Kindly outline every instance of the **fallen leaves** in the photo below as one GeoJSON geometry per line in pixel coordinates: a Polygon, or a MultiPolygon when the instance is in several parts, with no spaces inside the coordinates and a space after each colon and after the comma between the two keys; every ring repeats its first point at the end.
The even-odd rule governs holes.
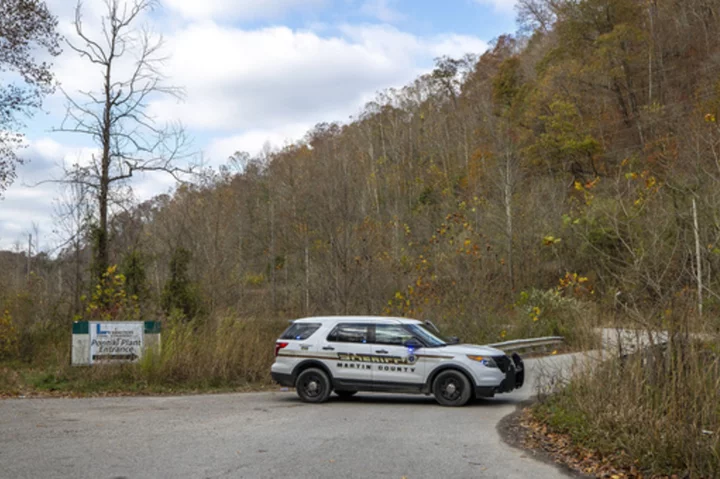
{"type": "Polygon", "coordinates": [[[519,416],[512,423],[511,430],[513,430],[511,443],[534,452],[544,453],[557,463],[562,464],[575,471],[584,475],[601,479],[687,479],[691,476],[675,475],[648,475],[639,470],[635,461],[622,451],[606,456],[592,450],[573,443],[569,435],[557,433],[533,415],[532,408],[526,408],[520,412],[519,416]]]}
{"type": "Polygon", "coordinates": [[[544,451],[556,462],[565,465],[575,471],[601,479],[662,479],[658,477],[649,477],[644,475],[635,466],[623,467],[618,465],[629,461],[620,451],[616,456],[604,457],[593,451],[575,444],[568,435],[560,434],[550,430],[547,426],[534,417],[530,409],[525,409],[520,416],[519,425],[524,431],[524,439],[523,444],[527,449],[544,451]]]}

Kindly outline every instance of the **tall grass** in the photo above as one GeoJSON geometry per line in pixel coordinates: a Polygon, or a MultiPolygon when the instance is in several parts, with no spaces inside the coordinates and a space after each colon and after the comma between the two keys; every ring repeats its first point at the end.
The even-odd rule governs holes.
{"type": "Polygon", "coordinates": [[[72,394],[179,391],[220,389],[230,390],[264,386],[271,384],[270,367],[274,359],[274,342],[287,325],[286,321],[255,318],[247,319],[223,317],[199,322],[186,322],[178,320],[168,320],[163,325],[160,348],[148,348],[138,363],[121,365],[97,365],[90,367],[74,367],[70,365],[70,340],[69,327],[61,334],[50,334],[42,328],[27,334],[32,337],[33,350],[44,352],[27,363],[17,359],[0,364],[0,392],[15,394],[28,394],[51,391],[72,394]]]}
{"type": "Polygon", "coordinates": [[[202,386],[240,385],[250,383],[267,383],[270,379],[270,367],[274,359],[274,342],[287,324],[283,321],[252,319],[239,320],[231,318],[224,318],[198,326],[191,323],[172,321],[163,330],[161,348],[148,350],[138,366],[140,377],[150,384],[196,384],[202,386]]]}
{"type": "Polygon", "coordinates": [[[607,456],[613,456],[627,467],[634,465],[649,475],[664,475],[677,474],[682,477],[701,478],[718,477],[720,469],[720,348],[717,342],[698,340],[696,336],[671,335],[669,343],[664,347],[656,347],[623,357],[614,356],[582,374],[576,375],[564,388],[549,396],[536,407],[536,414],[558,432],[569,433],[574,440],[607,456]]]}
{"type": "MultiPolygon", "coordinates": [[[[18,342],[17,356],[0,364],[0,392],[60,391],[65,393],[144,392],[221,389],[233,389],[271,385],[270,367],[274,359],[274,342],[287,325],[287,319],[239,318],[230,311],[200,320],[188,321],[172,317],[163,321],[160,347],[146,350],[141,360],[136,364],[83,367],[70,366],[70,323],[63,321],[46,321],[29,324],[17,323],[21,332],[18,342]]],[[[460,336],[464,342],[489,343],[518,338],[554,335],[564,335],[572,346],[579,347],[588,336],[595,315],[591,303],[563,297],[551,292],[532,292],[523,302],[511,307],[503,314],[489,314],[479,318],[451,318],[439,324],[444,334],[460,336]]]]}

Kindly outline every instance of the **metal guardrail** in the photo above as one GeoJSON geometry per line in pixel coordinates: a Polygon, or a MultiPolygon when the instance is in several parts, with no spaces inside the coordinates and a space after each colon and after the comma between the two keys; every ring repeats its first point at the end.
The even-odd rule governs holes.
{"type": "Polygon", "coordinates": [[[539,348],[552,345],[562,344],[564,341],[564,337],[556,336],[554,337],[548,337],[525,339],[508,341],[500,343],[490,344],[488,346],[506,351],[515,351],[527,349],[539,348]]]}

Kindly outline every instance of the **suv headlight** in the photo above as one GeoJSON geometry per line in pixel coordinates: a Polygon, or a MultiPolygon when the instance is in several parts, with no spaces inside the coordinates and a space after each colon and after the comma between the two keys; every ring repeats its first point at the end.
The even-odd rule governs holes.
{"type": "Polygon", "coordinates": [[[495,361],[492,357],[481,356],[471,355],[467,355],[468,358],[474,361],[476,361],[480,362],[485,366],[491,368],[496,368],[498,367],[496,362],[495,361]]]}

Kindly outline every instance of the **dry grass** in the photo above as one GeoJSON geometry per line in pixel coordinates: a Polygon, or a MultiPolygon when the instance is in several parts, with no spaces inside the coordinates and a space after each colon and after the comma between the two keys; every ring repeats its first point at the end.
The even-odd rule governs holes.
{"type": "Polygon", "coordinates": [[[586,374],[577,375],[562,389],[547,398],[535,408],[536,415],[557,432],[568,433],[577,444],[593,449],[606,456],[624,457],[637,464],[622,464],[628,466],[636,465],[649,476],[677,474],[681,477],[702,478],[716,477],[720,467],[720,350],[717,343],[685,339],[677,336],[664,348],[657,348],[623,358],[614,358],[600,364],[586,374]]]}
{"type": "MultiPolygon", "coordinates": [[[[50,321],[23,327],[18,357],[0,364],[0,394],[94,394],[151,393],[245,389],[269,386],[274,342],[287,325],[287,319],[239,318],[231,312],[214,315],[205,320],[187,321],[170,319],[163,322],[161,349],[147,350],[139,363],[119,366],[70,367],[70,324],[50,321]]],[[[528,301],[513,308],[504,315],[491,315],[465,320],[455,318],[439,324],[445,334],[458,334],[464,342],[485,343],[520,338],[562,334],[567,337],[572,347],[579,348],[590,335],[594,313],[588,303],[562,298],[546,292],[530,295],[528,301]]]]}
{"type": "Polygon", "coordinates": [[[270,367],[274,359],[273,343],[288,323],[278,320],[221,318],[200,323],[172,321],[164,323],[161,348],[147,351],[138,364],[83,367],[70,367],[69,347],[70,334],[63,334],[51,341],[45,338],[42,349],[48,352],[30,364],[17,361],[0,364],[0,394],[11,395],[57,394],[64,395],[168,393],[182,392],[243,390],[263,388],[270,385],[270,367]]]}
{"type": "Polygon", "coordinates": [[[189,323],[172,322],[165,327],[162,336],[162,348],[158,351],[148,351],[139,365],[141,377],[150,383],[187,383],[217,386],[224,384],[257,383],[268,382],[270,367],[274,359],[274,342],[287,325],[285,321],[251,320],[239,320],[227,318],[199,326],[189,323]]]}

